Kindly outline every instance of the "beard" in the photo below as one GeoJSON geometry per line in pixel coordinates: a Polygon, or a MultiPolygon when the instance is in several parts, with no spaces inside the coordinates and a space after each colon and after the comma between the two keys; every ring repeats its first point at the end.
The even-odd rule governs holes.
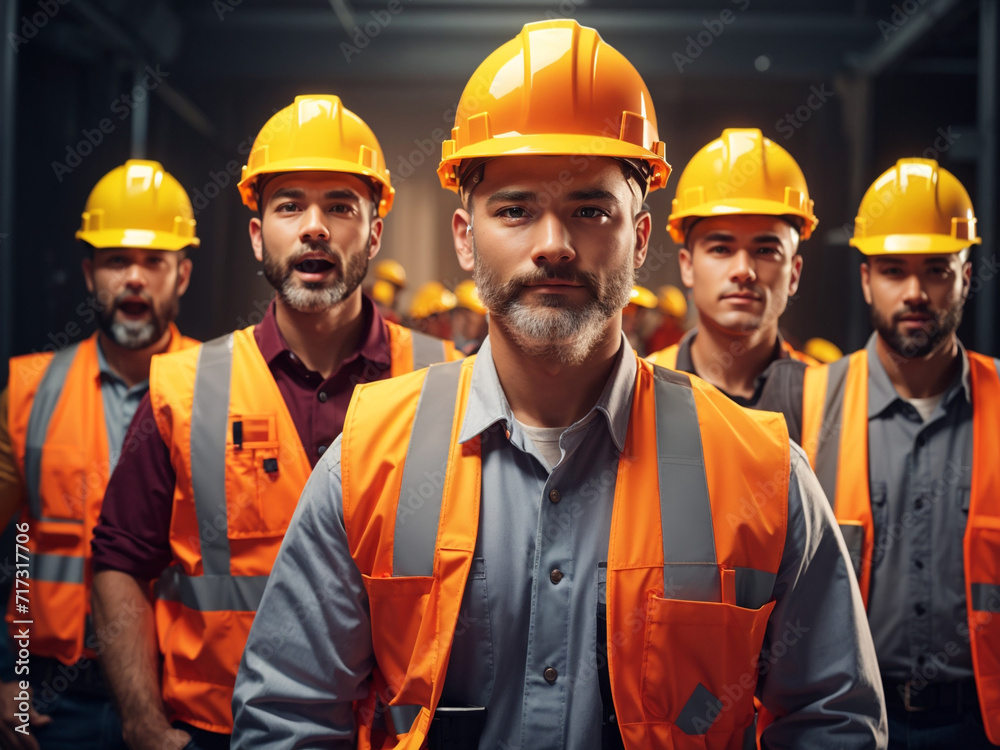
{"type": "MultiPolygon", "coordinates": [[[[301,282],[295,276],[295,266],[306,261],[304,257],[310,253],[322,252],[331,264],[338,265],[338,258],[326,244],[316,242],[304,243],[301,249],[282,261],[270,254],[262,241],[263,270],[265,277],[285,304],[299,312],[308,313],[322,312],[338,304],[347,298],[359,287],[367,272],[369,260],[365,251],[348,254],[339,276],[319,282],[301,282]]],[[[370,239],[365,244],[365,249],[369,246],[370,239]]]]}
{"type": "Polygon", "coordinates": [[[871,321],[874,328],[892,350],[901,356],[908,359],[924,357],[934,351],[942,341],[947,340],[957,329],[962,320],[963,303],[959,302],[951,306],[935,312],[926,307],[908,307],[893,314],[890,320],[883,316],[872,305],[871,312],[871,321]],[[928,331],[919,330],[908,334],[901,331],[899,327],[900,319],[903,315],[914,313],[931,314],[934,318],[928,331]]]}
{"type": "Polygon", "coordinates": [[[529,356],[553,360],[568,365],[580,365],[598,346],[607,328],[608,321],[628,304],[635,273],[631,257],[626,255],[624,262],[602,281],[597,275],[563,266],[543,266],[502,283],[498,273],[483,262],[473,242],[474,268],[473,277],[483,303],[488,309],[492,320],[502,327],[516,345],[529,356]],[[582,303],[572,303],[562,294],[545,294],[537,295],[540,304],[527,304],[521,296],[528,285],[542,283],[548,280],[562,280],[582,285],[589,297],[582,303]]]}
{"type": "Polygon", "coordinates": [[[98,318],[98,324],[101,331],[120,347],[131,350],[139,350],[151,345],[158,341],[166,331],[170,323],[176,318],[179,308],[179,297],[175,292],[164,305],[162,309],[158,309],[153,298],[147,293],[135,293],[126,290],[117,295],[110,305],[101,305],[98,318]],[[127,298],[134,298],[138,296],[148,305],[148,318],[144,320],[116,320],[115,315],[127,298]]]}

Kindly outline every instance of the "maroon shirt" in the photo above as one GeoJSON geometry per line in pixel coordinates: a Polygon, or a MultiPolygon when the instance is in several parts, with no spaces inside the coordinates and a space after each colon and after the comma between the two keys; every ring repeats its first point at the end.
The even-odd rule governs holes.
{"type": "MultiPolygon", "coordinates": [[[[143,580],[156,578],[172,560],[169,533],[176,476],[168,448],[157,429],[148,393],[141,402],[126,435],[120,459],[110,478],[92,543],[94,570],[115,569],[143,580]]],[[[381,316],[367,297],[363,297],[362,312],[364,331],[360,347],[328,379],[308,369],[288,347],[277,326],[273,300],[261,323],[254,328],[254,338],[287,406],[311,465],[315,466],[321,455],[341,432],[354,385],[389,378],[391,362],[388,334],[381,316]]]]}

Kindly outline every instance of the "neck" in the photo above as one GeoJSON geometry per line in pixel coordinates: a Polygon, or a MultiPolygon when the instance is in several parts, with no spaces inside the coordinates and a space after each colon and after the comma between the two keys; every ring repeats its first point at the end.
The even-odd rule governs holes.
{"type": "Polygon", "coordinates": [[[98,338],[102,352],[109,368],[125,382],[130,388],[148,379],[151,359],[153,355],[165,352],[169,348],[172,334],[169,326],[159,340],[143,349],[130,349],[122,347],[116,343],[101,330],[98,334],[98,338]]]}
{"type": "Polygon", "coordinates": [[[515,416],[519,421],[529,426],[544,427],[567,427],[585,416],[599,399],[612,372],[621,341],[620,318],[612,321],[598,345],[585,361],[578,364],[566,364],[550,358],[536,356],[526,353],[512,341],[500,324],[491,318],[489,328],[492,356],[501,386],[515,416]]]}
{"type": "Polygon", "coordinates": [[[279,296],[276,302],[276,320],[278,327],[290,350],[310,369],[321,374],[324,379],[330,377],[339,367],[358,347],[362,333],[362,301],[360,287],[347,298],[330,308],[316,313],[303,313],[287,305],[279,296]]]}
{"type": "Polygon", "coordinates": [[[755,391],[755,380],[773,360],[778,342],[777,326],[771,326],[746,333],[735,334],[705,321],[699,316],[698,331],[691,345],[691,357],[697,375],[729,394],[745,398],[751,398],[755,391]]]}
{"type": "Polygon", "coordinates": [[[876,338],[876,352],[894,387],[902,398],[928,398],[942,393],[949,385],[961,367],[960,354],[957,338],[953,333],[933,351],[923,357],[907,358],[900,355],[887,344],[880,334],[876,338]]]}

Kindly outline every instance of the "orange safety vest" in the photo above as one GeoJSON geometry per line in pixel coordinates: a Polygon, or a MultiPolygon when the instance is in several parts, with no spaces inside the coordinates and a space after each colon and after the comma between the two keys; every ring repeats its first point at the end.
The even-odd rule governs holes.
{"type": "MultiPolygon", "coordinates": [[[[16,586],[9,603],[7,621],[33,619],[30,653],[72,664],[85,655],[93,658],[93,641],[85,645],[90,623],[91,541],[111,471],[101,385],[96,334],[56,353],[37,353],[11,358],[8,389],[10,437],[13,453],[26,487],[31,587],[27,613],[16,611],[16,586]]],[[[169,352],[195,346],[199,342],[183,337],[172,324],[169,352]]],[[[10,625],[12,634],[19,627],[10,625]]]]}
{"type": "MultiPolygon", "coordinates": [[[[699,379],[639,362],[625,449],[619,461],[606,572],[607,654],[614,709],[626,748],[742,748],[746,738],[752,743],[757,663],[773,603],[772,591],[785,542],[789,473],[789,440],[781,415],[744,410],[699,379]]],[[[376,666],[370,696],[356,707],[360,748],[422,748],[441,695],[459,610],[477,538],[481,483],[480,438],[457,442],[469,395],[474,357],[397,379],[389,387],[376,383],[359,386],[347,413],[341,447],[344,520],[351,553],[363,576],[369,601],[376,666]]]]}
{"type": "MultiPolygon", "coordinates": [[[[154,358],[150,379],[150,398],[159,430],[169,450],[176,477],[170,534],[173,563],[160,576],[156,588],[155,619],[160,650],[163,655],[162,695],[178,719],[212,732],[232,733],[231,701],[238,667],[264,586],[311,468],[290,413],[255,340],[252,328],[246,328],[169,358],[154,358]]],[[[459,357],[452,344],[386,322],[392,354],[392,376],[432,362],[459,357]]]]}
{"type": "MultiPolygon", "coordinates": [[[[1000,609],[1000,463],[995,458],[1000,439],[1000,362],[983,355],[968,351],[973,405],[973,468],[969,514],[963,542],[967,614],[975,678],[987,735],[992,743],[1000,745],[1000,617],[996,616],[1000,609]]],[[[803,400],[803,446],[832,505],[852,558],[866,606],[870,587],[875,534],[870,494],[868,464],[868,354],[864,348],[837,362],[806,370],[803,400]]]]}

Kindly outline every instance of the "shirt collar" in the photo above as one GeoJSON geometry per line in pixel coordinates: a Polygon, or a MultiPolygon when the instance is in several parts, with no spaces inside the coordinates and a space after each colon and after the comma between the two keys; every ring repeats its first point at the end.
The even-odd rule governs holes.
{"type": "MultiPolygon", "coordinates": [[[[682,338],[678,344],[678,348],[675,369],[693,374],[696,374],[691,356],[691,345],[698,331],[697,327],[692,327],[682,338]]],[[[790,354],[785,347],[785,341],[779,332],[777,336],[776,349],[772,359],[772,363],[777,360],[790,358],[790,354]]]]}
{"type": "MultiPolygon", "coordinates": [[[[898,400],[903,400],[896,390],[878,356],[876,345],[877,332],[871,335],[865,347],[867,354],[869,374],[868,383],[868,419],[876,417],[898,400]]],[[[942,398],[942,404],[947,405],[960,394],[964,394],[966,401],[972,403],[971,392],[970,369],[966,349],[959,341],[958,343],[962,366],[960,376],[949,385],[942,398]]]]}
{"type": "MultiPolygon", "coordinates": [[[[362,294],[362,316],[364,328],[360,346],[356,354],[385,368],[391,366],[391,349],[384,320],[370,299],[362,294]]],[[[261,322],[254,328],[254,336],[262,355],[269,366],[283,353],[292,354],[278,327],[276,320],[276,301],[272,299],[261,322]]]]}
{"type": "Polygon", "coordinates": [[[144,392],[148,387],[148,378],[138,383],[131,387],[128,387],[124,380],[115,372],[111,368],[106,358],[101,345],[101,337],[95,333],[97,353],[99,378],[102,382],[111,382],[126,388],[129,393],[136,392],[144,392]]]}
{"type": "MultiPolygon", "coordinates": [[[[474,361],[469,398],[459,440],[463,443],[479,435],[497,423],[503,422],[508,428],[515,420],[497,375],[492,355],[489,337],[487,336],[474,361]]],[[[630,415],[637,368],[636,356],[623,333],[622,340],[612,372],[599,399],[590,412],[575,423],[583,423],[595,409],[604,415],[612,438],[619,452],[623,451],[630,415]]]]}

